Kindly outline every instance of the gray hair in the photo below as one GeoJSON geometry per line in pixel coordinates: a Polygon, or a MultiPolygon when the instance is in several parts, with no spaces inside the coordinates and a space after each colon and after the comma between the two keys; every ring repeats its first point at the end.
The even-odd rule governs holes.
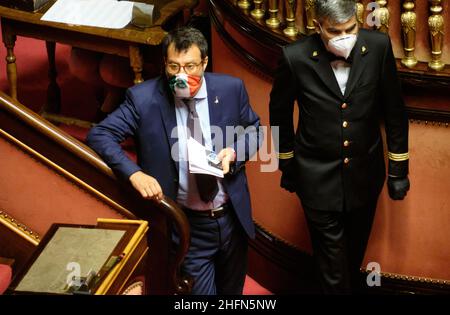
{"type": "Polygon", "coordinates": [[[332,23],[345,23],[356,14],[356,0],[315,0],[316,15],[316,19],[320,21],[328,17],[332,23]]]}

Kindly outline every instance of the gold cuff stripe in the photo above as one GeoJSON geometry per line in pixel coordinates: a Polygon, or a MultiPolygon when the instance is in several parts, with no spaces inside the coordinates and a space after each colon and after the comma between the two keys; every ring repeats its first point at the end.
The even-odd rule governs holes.
{"type": "Polygon", "coordinates": [[[409,159],[409,152],[405,153],[398,154],[394,153],[388,152],[388,158],[393,161],[404,161],[409,159]]]}
{"type": "Polygon", "coordinates": [[[278,153],[278,158],[281,159],[289,159],[294,157],[294,151],[290,151],[292,152],[282,153],[278,153]]]}

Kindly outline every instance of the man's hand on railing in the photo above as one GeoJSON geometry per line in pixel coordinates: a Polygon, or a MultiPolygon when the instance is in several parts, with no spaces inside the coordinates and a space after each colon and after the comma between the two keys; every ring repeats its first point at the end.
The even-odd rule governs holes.
{"type": "Polygon", "coordinates": [[[161,188],[157,180],[141,171],[139,171],[132,174],[129,179],[134,188],[140,193],[142,197],[146,199],[151,199],[160,202],[163,198],[163,193],[161,188]]]}

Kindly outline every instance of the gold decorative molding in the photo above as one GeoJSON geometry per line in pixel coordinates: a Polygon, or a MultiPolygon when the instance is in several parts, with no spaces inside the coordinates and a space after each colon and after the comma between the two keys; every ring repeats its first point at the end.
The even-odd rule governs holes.
{"type": "Polygon", "coordinates": [[[416,119],[410,119],[409,122],[412,123],[428,125],[433,126],[444,127],[448,128],[449,127],[449,123],[447,122],[429,121],[416,119]]]}
{"type": "Polygon", "coordinates": [[[364,25],[364,5],[360,2],[362,1],[358,1],[356,4],[356,15],[359,28],[362,28],[364,25]]]}
{"type": "Polygon", "coordinates": [[[280,24],[280,20],[278,17],[278,0],[269,0],[269,11],[268,9],[269,14],[269,18],[270,19],[266,20],[266,24],[269,28],[274,29],[274,30],[279,28],[280,24]]]}
{"type": "Polygon", "coordinates": [[[442,57],[442,52],[444,29],[444,18],[442,14],[441,14],[443,9],[441,5],[442,0],[430,0],[430,10],[432,14],[429,18],[428,21],[431,39],[431,45],[432,49],[431,54],[431,60],[429,63],[429,68],[438,71],[442,70],[445,66],[441,59],[442,57]]]}
{"type": "MultiPolygon", "coordinates": [[[[391,279],[409,281],[413,282],[434,284],[445,285],[450,285],[450,280],[437,279],[425,277],[411,276],[399,274],[385,272],[381,272],[380,274],[382,278],[391,279]]],[[[284,239],[263,227],[262,225],[254,221],[255,225],[265,234],[272,239],[276,239],[277,241],[282,243],[283,245],[302,253],[307,253],[303,250],[297,246],[290,242],[284,239]]],[[[360,271],[367,274],[371,272],[371,271],[364,268],[360,267],[360,271]]]]}
{"type": "Polygon", "coordinates": [[[382,32],[387,33],[389,32],[389,22],[390,16],[389,11],[387,7],[387,0],[377,0],[376,2],[378,3],[379,7],[380,8],[376,9],[374,14],[376,15],[380,24],[376,26],[378,30],[382,32]]]}
{"type": "Polygon", "coordinates": [[[248,10],[251,6],[251,4],[249,0],[239,0],[237,4],[238,4],[239,7],[243,10],[248,10]]]}
{"type": "Polygon", "coordinates": [[[414,54],[415,50],[416,34],[416,23],[417,19],[416,14],[414,10],[415,6],[414,0],[405,0],[403,4],[404,11],[401,16],[401,20],[403,35],[403,46],[405,57],[401,61],[403,65],[409,68],[412,68],[416,66],[418,62],[414,54]]]}
{"type": "MultiPolygon", "coordinates": [[[[115,266],[109,272],[106,277],[101,284],[96,290],[95,295],[102,295],[107,293],[109,289],[112,285],[119,275],[122,268],[126,265],[133,253],[140,243],[144,238],[149,228],[148,226],[148,222],[143,220],[129,220],[105,219],[100,218],[96,221],[99,223],[112,223],[131,224],[135,224],[139,226],[136,230],[126,246],[123,250],[124,258],[115,266]]],[[[139,260],[142,260],[146,253],[148,249],[148,247],[141,256],[139,260]]],[[[136,268],[137,264],[133,267],[136,268]]]]}
{"type": "Polygon", "coordinates": [[[308,35],[314,33],[315,31],[315,26],[313,21],[315,18],[315,0],[305,0],[306,21],[306,27],[307,33],[308,35]]]}
{"type": "MultiPolygon", "coordinates": [[[[400,280],[419,283],[424,283],[441,285],[450,286],[450,280],[437,279],[425,277],[411,276],[393,273],[384,272],[380,272],[379,275],[383,278],[396,280],[400,280]]],[[[369,274],[372,271],[361,268],[360,267],[360,271],[369,274]]]]}
{"type": "Polygon", "coordinates": [[[296,18],[295,12],[296,14],[296,4],[297,4],[295,0],[285,0],[286,16],[286,22],[287,26],[283,31],[283,32],[286,36],[295,38],[298,34],[298,27],[297,29],[295,22],[296,18]]]}
{"type": "Polygon", "coordinates": [[[254,224],[258,227],[258,229],[271,239],[274,239],[281,243],[285,246],[295,250],[303,253],[307,253],[306,251],[300,248],[296,245],[278,235],[262,226],[263,225],[259,223],[254,220],[254,224]]]}
{"type": "Polygon", "coordinates": [[[29,242],[36,246],[39,244],[40,240],[40,236],[29,228],[26,225],[19,222],[5,212],[0,210],[0,223],[2,224],[29,242]]]}
{"type": "Polygon", "coordinates": [[[257,20],[261,20],[264,17],[265,13],[265,12],[262,7],[264,1],[262,0],[255,0],[253,1],[254,5],[254,9],[251,12],[251,16],[257,20]]]}

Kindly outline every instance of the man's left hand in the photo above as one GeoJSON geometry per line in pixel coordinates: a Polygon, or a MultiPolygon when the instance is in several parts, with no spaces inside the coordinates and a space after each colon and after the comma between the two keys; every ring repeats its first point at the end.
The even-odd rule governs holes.
{"type": "Polygon", "coordinates": [[[236,156],[235,151],[231,148],[225,148],[221,150],[217,156],[218,159],[222,161],[222,166],[223,174],[226,175],[230,170],[230,164],[234,162],[235,162],[236,156]]]}
{"type": "Polygon", "coordinates": [[[387,183],[388,187],[388,192],[391,199],[396,200],[403,200],[407,193],[407,192],[410,188],[410,183],[408,177],[395,177],[389,176],[388,179],[387,183]]]}

